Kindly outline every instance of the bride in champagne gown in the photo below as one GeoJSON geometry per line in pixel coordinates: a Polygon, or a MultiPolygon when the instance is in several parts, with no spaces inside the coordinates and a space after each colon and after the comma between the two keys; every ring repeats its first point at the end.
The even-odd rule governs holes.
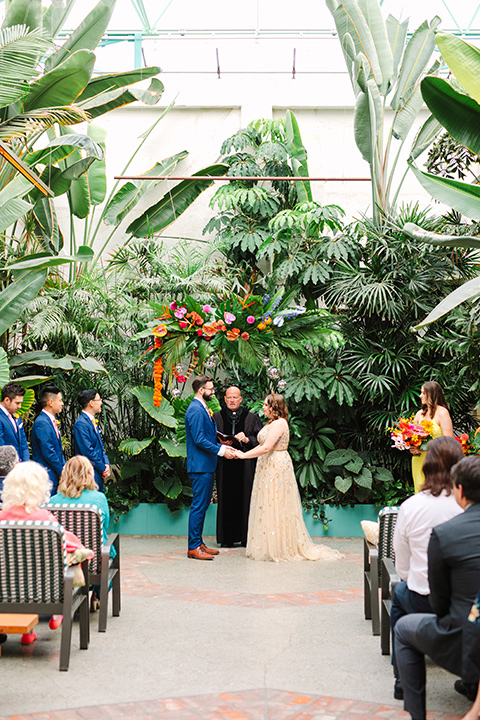
{"type": "Polygon", "coordinates": [[[327,546],[315,544],[310,537],[304,523],[301,500],[294,473],[292,461],[287,449],[289,442],[288,410],[283,395],[271,394],[264,401],[263,410],[270,422],[258,433],[259,446],[247,452],[235,451],[238,459],[258,458],[251,498],[246,551],[247,557],[256,560],[284,561],[315,560],[337,560],[344,556],[327,546]]]}

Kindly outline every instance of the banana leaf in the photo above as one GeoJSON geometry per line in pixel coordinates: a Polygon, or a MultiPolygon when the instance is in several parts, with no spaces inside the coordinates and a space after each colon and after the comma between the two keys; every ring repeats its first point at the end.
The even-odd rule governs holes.
{"type": "Polygon", "coordinates": [[[95,124],[90,124],[87,131],[93,142],[103,150],[103,158],[97,158],[87,170],[87,177],[90,194],[90,199],[91,205],[96,206],[101,204],[105,199],[107,188],[105,153],[106,147],[105,143],[107,134],[106,130],[95,124]]]}
{"type": "Polygon", "coordinates": [[[387,18],[386,23],[387,34],[393,56],[393,73],[396,77],[405,50],[408,27],[408,19],[401,23],[390,14],[387,18]]]}
{"type": "MultiPolygon", "coordinates": [[[[290,110],[286,110],[285,127],[287,138],[287,149],[292,161],[292,168],[295,176],[301,176],[308,177],[309,173],[307,159],[307,153],[303,145],[299,128],[295,115],[290,110]]],[[[312,195],[310,181],[299,182],[295,183],[298,201],[300,203],[312,201],[312,195]]]]}
{"type": "Polygon", "coordinates": [[[13,356],[9,360],[10,368],[16,368],[24,365],[28,365],[32,364],[44,367],[57,368],[68,370],[74,369],[75,365],[79,365],[85,370],[89,372],[108,372],[94,357],[81,358],[68,355],[61,358],[55,358],[51,352],[47,351],[30,351],[13,356]]]}
{"type": "Polygon", "coordinates": [[[2,387],[9,381],[10,375],[10,370],[7,356],[6,352],[4,348],[0,347],[0,384],[2,387]]]}
{"type": "Polygon", "coordinates": [[[480,275],[466,282],[443,299],[429,314],[422,322],[415,326],[415,330],[421,328],[434,322],[462,303],[480,296],[480,275]]]}
{"type": "Polygon", "coordinates": [[[24,101],[24,111],[28,112],[33,109],[63,106],[71,104],[88,83],[92,73],[95,61],[95,54],[89,50],[78,50],[49,72],[30,85],[29,90],[24,101]]]}
{"type": "Polygon", "coordinates": [[[101,40],[107,28],[112,15],[116,0],[101,0],[87,16],[83,21],[73,32],[59,50],[48,57],[45,63],[45,67],[47,72],[62,63],[66,58],[74,53],[78,50],[94,50],[101,40]]]}
{"type": "Polygon", "coordinates": [[[65,264],[79,262],[87,262],[93,258],[94,252],[91,248],[82,245],[78,247],[77,254],[70,256],[53,256],[48,253],[38,253],[29,255],[28,258],[16,260],[5,267],[15,270],[26,269],[56,267],[65,264]]]}
{"type": "Polygon", "coordinates": [[[161,232],[178,218],[194,201],[205,189],[213,184],[212,180],[202,180],[201,175],[224,176],[228,170],[228,166],[224,164],[217,164],[203,169],[194,174],[200,179],[185,180],[176,185],[172,190],[167,193],[155,204],[150,207],[128,226],[127,231],[135,237],[147,237],[154,233],[161,232]]]}
{"type": "Polygon", "coordinates": [[[25,25],[29,30],[42,29],[42,9],[41,0],[13,0],[7,4],[7,11],[2,25],[2,29],[14,26],[25,25]]]}
{"type": "Polygon", "coordinates": [[[20,198],[13,198],[6,203],[0,205],[0,232],[4,232],[6,230],[33,208],[32,204],[20,198]]]}
{"type": "MultiPolygon", "coordinates": [[[[457,141],[469,148],[475,154],[480,154],[480,105],[472,98],[467,95],[455,91],[447,81],[439,78],[425,78],[421,84],[423,99],[432,113],[437,119],[457,141]]],[[[480,61],[478,68],[480,73],[480,61]]]]}
{"type": "Polygon", "coordinates": [[[417,134],[413,143],[408,160],[411,162],[417,158],[421,154],[429,147],[437,136],[443,129],[443,127],[433,115],[430,115],[420,129],[417,134]]]}
{"type": "MultiPolygon", "coordinates": [[[[81,149],[87,154],[101,161],[104,157],[104,150],[100,143],[95,141],[92,136],[80,134],[72,134],[67,136],[63,136],[55,138],[43,149],[30,153],[23,157],[24,162],[31,166],[38,164],[56,164],[70,155],[74,149],[81,149]]],[[[89,126],[89,133],[92,126],[89,126]]]]}
{"type": "Polygon", "coordinates": [[[122,89],[130,85],[152,77],[160,73],[162,68],[156,66],[152,66],[121,73],[105,74],[91,79],[77,99],[78,104],[115,90],[122,89]]]}
{"type": "Polygon", "coordinates": [[[52,2],[48,8],[44,11],[43,18],[43,28],[50,38],[55,38],[64,24],[76,0],[67,0],[62,3],[52,2]]]}
{"type": "Polygon", "coordinates": [[[32,215],[34,220],[34,232],[40,243],[47,253],[57,255],[63,247],[64,243],[63,236],[60,230],[57,219],[54,202],[51,197],[40,197],[35,204],[32,215]]]}
{"type": "MultiPolygon", "coordinates": [[[[124,184],[114,196],[105,210],[104,219],[105,224],[110,225],[118,225],[124,218],[136,205],[142,196],[156,184],[163,181],[146,180],[144,181],[130,181],[124,184]]],[[[168,175],[172,173],[176,167],[178,163],[188,155],[188,151],[183,151],[158,163],[152,168],[144,174],[147,179],[149,175],[168,175]]]]}
{"type": "Polygon", "coordinates": [[[431,244],[447,247],[476,248],[480,249],[480,237],[465,235],[459,236],[449,235],[445,235],[428,231],[413,223],[407,221],[402,228],[403,232],[414,240],[431,244]]]}
{"type": "Polygon", "coordinates": [[[441,21],[439,17],[435,16],[429,25],[426,20],[413,34],[405,49],[405,50],[395,93],[390,106],[395,111],[399,110],[407,101],[416,89],[417,83],[430,59],[435,46],[435,30],[441,21]]]}
{"type": "Polygon", "coordinates": [[[425,189],[437,200],[456,210],[464,215],[468,218],[475,220],[480,220],[480,186],[471,184],[434,175],[421,171],[412,164],[408,163],[417,178],[425,189]]]}
{"type": "Polygon", "coordinates": [[[10,326],[18,319],[30,301],[36,297],[45,282],[47,274],[46,270],[43,269],[39,270],[31,270],[24,272],[4,289],[0,294],[0,335],[7,331],[10,326]]]}
{"type": "Polygon", "coordinates": [[[457,79],[469,94],[480,104],[480,49],[472,45],[450,33],[439,31],[436,35],[436,41],[444,60],[457,79]]]}

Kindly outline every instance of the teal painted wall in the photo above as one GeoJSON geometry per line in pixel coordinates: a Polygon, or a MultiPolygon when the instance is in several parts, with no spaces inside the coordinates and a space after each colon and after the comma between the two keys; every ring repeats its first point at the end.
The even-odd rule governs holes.
{"type": "MultiPolygon", "coordinates": [[[[119,533],[123,535],[187,535],[188,529],[188,510],[184,509],[171,513],[165,504],[141,504],[126,515],[120,516],[118,522],[111,521],[109,531],[119,533]]],[[[327,507],[327,517],[330,521],[326,530],[321,522],[313,519],[311,513],[304,513],[305,524],[310,534],[315,537],[359,537],[363,535],[360,524],[361,519],[376,520],[380,508],[370,505],[358,505],[351,507],[343,508],[327,507]]],[[[207,511],[204,528],[204,536],[216,536],[216,517],[217,505],[211,504],[207,511]]]]}

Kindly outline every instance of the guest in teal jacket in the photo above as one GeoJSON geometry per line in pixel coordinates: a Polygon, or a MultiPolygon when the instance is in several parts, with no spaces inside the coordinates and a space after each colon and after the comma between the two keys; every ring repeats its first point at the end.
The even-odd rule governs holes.
{"type": "MultiPolygon", "coordinates": [[[[83,456],[77,455],[66,462],[60,480],[57,493],[50,498],[49,504],[68,504],[73,505],[88,504],[97,506],[102,517],[102,542],[106,544],[108,537],[108,529],[110,513],[107,499],[103,492],[98,491],[98,487],[95,480],[93,467],[89,459],[83,456]]],[[[111,556],[115,556],[115,551],[112,545],[111,556]]]]}

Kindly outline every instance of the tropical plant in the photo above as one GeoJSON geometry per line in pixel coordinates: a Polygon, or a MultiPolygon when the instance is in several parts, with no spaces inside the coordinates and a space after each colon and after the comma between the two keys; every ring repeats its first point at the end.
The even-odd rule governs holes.
{"type": "MultiPolygon", "coordinates": [[[[385,20],[378,0],[327,0],[327,5],[333,15],[345,60],[356,99],[354,122],[356,144],[364,159],[369,164],[372,183],[372,212],[374,221],[379,225],[395,206],[405,173],[395,182],[400,155],[422,105],[420,82],[427,75],[436,75],[441,65],[437,61],[427,70],[435,45],[435,31],[441,20],[436,16],[429,24],[426,20],[407,41],[408,21],[400,22],[391,15],[385,20]],[[392,122],[387,116],[387,103],[393,112],[392,122]],[[394,141],[399,141],[395,151],[394,141]]],[[[409,155],[413,159],[426,149],[440,129],[439,123],[433,118],[428,118],[415,138],[409,155]]]]}

